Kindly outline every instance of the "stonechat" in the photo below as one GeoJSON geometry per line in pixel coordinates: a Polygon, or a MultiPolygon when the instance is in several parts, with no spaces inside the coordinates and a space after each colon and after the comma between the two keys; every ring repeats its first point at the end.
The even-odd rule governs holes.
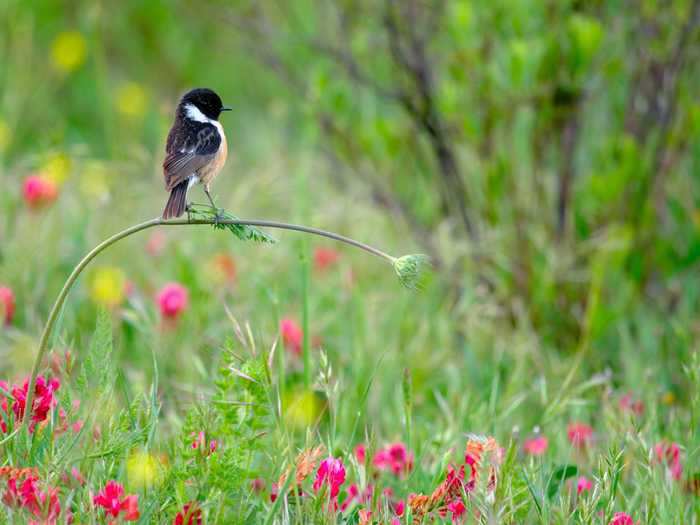
{"type": "Polygon", "coordinates": [[[177,107],[175,119],[167,138],[166,155],[163,166],[166,190],[170,192],[170,196],[163,212],[163,219],[179,217],[184,213],[187,207],[187,192],[194,184],[201,183],[205,193],[215,211],[217,210],[210,193],[210,185],[221,170],[227,158],[227,143],[222,125],[218,120],[221,113],[231,109],[223,105],[221,99],[214,91],[204,88],[198,88],[190,91],[183,96],[177,107]]]}

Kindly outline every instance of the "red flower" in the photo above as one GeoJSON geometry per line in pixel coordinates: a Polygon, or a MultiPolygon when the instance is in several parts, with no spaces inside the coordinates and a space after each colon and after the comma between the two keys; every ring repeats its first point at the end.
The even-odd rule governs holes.
{"type": "Polygon", "coordinates": [[[9,325],[14,317],[15,309],[15,297],[13,292],[8,286],[0,286],[0,324],[9,325]]]}
{"type": "Polygon", "coordinates": [[[140,515],[138,507],[138,495],[130,495],[123,497],[124,491],[123,486],[115,481],[111,480],[106,483],[104,488],[93,499],[94,505],[102,507],[106,514],[116,518],[124,511],[124,521],[135,521],[139,519],[140,515]]]}
{"type": "Polygon", "coordinates": [[[251,481],[251,489],[256,493],[261,493],[265,488],[265,481],[261,478],[256,478],[251,481]]]}
{"type": "Polygon", "coordinates": [[[336,263],[339,259],[339,254],[335,249],[329,248],[317,247],[314,252],[314,265],[317,271],[323,271],[327,269],[336,263]]]}
{"type": "Polygon", "coordinates": [[[571,444],[576,447],[582,448],[590,444],[593,437],[593,431],[592,427],[584,423],[578,422],[573,422],[568,425],[567,432],[567,436],[571,444]]]}
{"type": "Polygon", "coordinates": [[[338,495],[340,487],[345,482],[346,472],[343,464],[340,459],[329,457],[321,462],[318,468],[313,486],[313,491],[318,492],[324,483],[330,487],[330,497],[333,501],[338,495]]]}
{"type": "Polygon", "coordinates": [[[31,208],[38,208],[54,201],[58,194],[58,190],[56,184],[52,181],[44,177],[37,175],[33,175],[26,178],[23,183],[22,192],[25,203],[31,208]]]}
{"type": "Polygon", "coordinates": [[[452,514],[451,518],[453,523],[457,523],[460,518],[465,514],[466,508],[462,499],[455,499],[447,505],[447,510],[452,514]]]}
{"type": "MultiPolygon", "coordinates": [[[[57,378],[50,379],[38,375],[35,386],[30,431],[33,431],[37,423],[45,421],[48,416],[48,412],[58,403],[53,394],[60,388],[60,382],[57,378]]],[[[21,388],[13,385],[12,394],[15,400],[12,407],[17,422],[22,419],[24,415],[27,393],[29,386],[29,378],[27,378],[21,388]]]]}
{"type": "Polygon", "coordinates": [[[609,525],[634,525],[633,519],[630,515],[623,512],[618,512],[614,514],[613,519],[609,523],[609,525]]]}
{"type": "Polygon", "coordinates": [[[391,444],[380,450],[376,453],[373,459],[373,464],[378,470],[383,471],[389,470],[396,476],[410,472],[413,466],[413,454],[408,452],[406,446],[402,443],[399,442],[391,444]]]}
{"type": "Polygon", "coordinates": [[[364,444],[358,444],[354,449],[354,454],[359,464],[363,465],[365,463],[366,459],[366,448],[364,444]]]}
{"type": "Polygon", "coordinates": [[[303,332],[300,326],[293,320],[289,318],[283,318],[280,323],[280,330],[285,348],[293,352],[296,357],[301,355],[303,340],[303,332]]]}
{"type": "Polygon", "coordinates": [[[577,481],[577,494],[581,494],[582,492],[591,490],[592,486],[592,482],[587,478],[584,476],[580,476],[577,481]]]}
{"type": "Polygon", "coordinates": [[[177,283],[167,283],[160,291],[157,296],[157,301],[160,311],[162,317],[166,319],[173,320],[177,319],[180,315],[188,306],[188,292],[185,287],[177,283]]]}
{"type": "Polygon", "coordinates": [[[654,446],[654,450],[657,461],[665,464],[672,478],[677,481],[681,479],[683,469],[680,457],[680,448],[678,444],[663,441],[654,446]]]}
{"type": "Polygon", "coordinates": [[[195,502],[184,504],[183,509],[176,515],[173,525],[202,525],[202,511],[195,502]]]}
{"type": "Polygon", "coordinates": [[[538,456],[543,455],[546,451],[548,447],[548,439],[544,436],[539,436],[525,440],[523,447],[524,452],[529,455],[538,456]]]}
{"type": "MultiPolygon", "coordinates": [[[[2,499],[3,503],[11,507],[24,508],[35,517],[41,519],[41,523],[45,525],[56,525],[61,509],[60,503],[58,499],[58,492],[56,488],[48,488],[47,491],[42,491],[39,487],[38,477],[33,474],[18,473],[8,479],[7,489],[2,499]],[[20,478],[27,475],[23,482],[18,485],[20,478]]],[[[39,523],[32,520],[30,523],[39,523]]]]}

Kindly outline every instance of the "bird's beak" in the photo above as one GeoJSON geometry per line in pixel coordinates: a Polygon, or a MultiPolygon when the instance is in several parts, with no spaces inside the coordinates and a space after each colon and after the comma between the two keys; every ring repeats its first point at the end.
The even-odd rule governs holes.
{"type": "Polygon", "coordinates": [[[231,111],[233,108],[232,107],[224,106],[221,109],[221,111],[231,111]]]}

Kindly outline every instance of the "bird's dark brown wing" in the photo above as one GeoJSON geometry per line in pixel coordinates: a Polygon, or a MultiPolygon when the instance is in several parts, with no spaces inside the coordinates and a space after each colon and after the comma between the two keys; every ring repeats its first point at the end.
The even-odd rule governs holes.
{"type": "Polygon", "coordinates": [[[214,158],[221,144],[221,137],[216,127],[208,123],[195,123],[189,122],[188,129],[171,130],[166,148],[166,157],[163,163],[164,176],[167,190],[171,189],[194,174],[214,158]]]}

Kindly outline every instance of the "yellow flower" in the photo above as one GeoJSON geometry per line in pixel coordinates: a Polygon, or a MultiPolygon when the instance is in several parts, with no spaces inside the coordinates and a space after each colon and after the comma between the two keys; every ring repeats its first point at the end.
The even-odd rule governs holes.
{"type": "Polygon", "coordinates": [[[65,182],[69,175],[72,167],[72,163],[70,157],[64,153],[56,153],[51,155],[42,166],[40,171],[44,172],[47,179],[60,186],[65,182]]]}
{"type": "Polygon", "coordinates": [[[127,460],[127,477],[130,489],[136,489],[149,488],[160,484],[164,477],[164,464],[160,458],[145,451],[140,450],[132,453],[127,460]]]}
{"type": "Polygon", "coordinates": [[[662,396],[662,400],[661,398],[662,403],[668,405],[672,405],[675,401],[675,396],[673,392],[669,391],[666,391],[662,396]]]}
{"type": "Polygon", "coordinates": [[[148,99],[146,92],[142,86],[134,82],[129,82],[119,87],[116,93],[116,106],[119,112],[128,117],[133,118],[141,117],[146,111],[148,99]]]}
{"type": "Polygon", "coordinates": [[[8,125],[4,120],[0,119],[0,153],[5,151],[9,145],[11,140],[10,133],[10,129],[8,125]]]}
{"type": "Polygon", "coordinates": [[[313,425],[318,421],[323,409],[323,403],[319,395],[312,391],[300,387],[284,396],[283,401],[283,416],[286,422],[294,428],[303,430],[313,425]]]}
{"type": "Polygon", "coordinates": [[[54,40],[51,47],[51,57],[54,67],[58,70],[64,73],[69,73],[77,69],[84,63],[87,52],[87,46],[86,41],[83,35],[76,31],[67,31],[59,34],[54,40]]]}
{"type": "Polygon", "coordinates": [[[122,303],[125,297],[126,278],[124,273],[120,268],[106,266],[97,269],[93,275],[90,287],[90,296],[95,303],[111,308],[115,307],[122,303]]]}
{"type": "Polygon", "coordinates": [[[110,190],[108,182],[108,171],[106,166],[102,163],[98,161],[89,161],[85,166],[81,173],[79,186],[82,196],[89,200],[103,203],[108,201],[110,196],[110,190]]]}

